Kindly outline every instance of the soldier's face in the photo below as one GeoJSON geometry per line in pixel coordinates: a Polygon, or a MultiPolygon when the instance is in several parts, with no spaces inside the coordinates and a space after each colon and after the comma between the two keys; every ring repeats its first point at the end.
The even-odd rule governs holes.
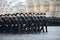
{"type": "Polygon", "coordinates": [[[22,13],[21,16],[24,16],[22,13]]]}
{"type": "Polygon", "coordinates": [[[32,16],[30,13],[29,16],[32,16]]]}
{"type": "Polygon", "coordinates": [[[41,16],[46,16],[44,14],[41,16]]]}
{"type": "Polygon", "coordinates": [[[18,13],[17,16],[20,16],[18,13]]]}
{"type": "Polygon", "coordinates": [[[15,15],[12,16],[15,17],[15,15]]]}
{"type": "Polygon", "coordinates": [[[38,16],[40,15],[35,15],[38,16]]]}
{"type": "Polygon", "coordinates": [[[33,15],[36,16],[36,14],[33,15]]]}
{"type": "Polygon", "coordinates": [[[24,15],[27,16],[27,14],[24,15]]]}
{"type": "Polygon", "coordinates": [[[12,17],[10,14],[9,17],[12,17]]]}
{"type": "Polygon", "coordinates": [[[44,16],[46,16],[45,14],[44,16]]]}
{"type": "Polygon", "coordinates": [[[35,14],[36,16],[38,15],[36,14],[35,14]]]}

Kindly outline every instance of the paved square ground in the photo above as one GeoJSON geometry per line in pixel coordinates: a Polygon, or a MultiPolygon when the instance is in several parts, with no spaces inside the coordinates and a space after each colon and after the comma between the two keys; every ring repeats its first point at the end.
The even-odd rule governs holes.
{"type": "Polygon", "coordinates": [[[0,34],[0,40],[60,40],[60,27],[56,26],[55,27],[51,26],[49,27],[48,28],[48,33],[44,33],[34,34],[27,34],[19,35],[17,34],[18,35],[8,34],[0,34]]]}

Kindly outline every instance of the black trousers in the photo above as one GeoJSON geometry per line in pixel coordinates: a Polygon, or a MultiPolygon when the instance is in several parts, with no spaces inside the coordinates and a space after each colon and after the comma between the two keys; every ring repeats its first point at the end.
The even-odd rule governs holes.
{"type": "Polygon", "coordinates": [[[46,30],[46,32],[48,32],[47,29],[47,24],[46,23],[42,23],[41,31],[42,29],[44,33],[44,30],[46,30]],[[44,28],[45,26],[45,29],[44,28]]]}
{"type": "Polygon", "coordinates": [[[47,23],[44,23],[44,25],[46,32],[48,32],[47,29],[47,23]]]}
{"type": "Polygon", "coordinates": [[[40,31],[43,30],[44,33],[44,24],[45,23],[41,22],[41,26],[40,31]]]}

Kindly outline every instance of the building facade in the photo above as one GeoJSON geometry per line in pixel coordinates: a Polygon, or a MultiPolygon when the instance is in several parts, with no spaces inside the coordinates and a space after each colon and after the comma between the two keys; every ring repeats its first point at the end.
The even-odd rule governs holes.
{"type": "Polygon", "coordinates": [[[13,3],[14,0],[12,2],[12,0],[11,1],[11,3],[9,0],[9,2],[5,0],[1,1],[0,2],[0,13],[5,13],[3,14],[8,13],[16,13],[16,12],[20,13],[21,12],[26,13],[24,12],[30,13],[28,12],[34,13],[32,12],[38,13],[42,13],[40,12],[44,13],[44,11],[47,15],[45,16],[50,17],[60,17],[60,0],[26,0],[22,2],[20,1],[16,2],[18,3],[14,2],[13,3]],[[4,2],[4,3],[3,4],[3,2],[4,2]]]}

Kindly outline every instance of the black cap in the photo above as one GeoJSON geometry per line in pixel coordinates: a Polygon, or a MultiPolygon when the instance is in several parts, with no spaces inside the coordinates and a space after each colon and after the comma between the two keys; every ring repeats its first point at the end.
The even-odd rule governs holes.
{"type": "Polygon", "coordinates": [[[46,15],[46,13],[43,14],[46,15]]]}
{"type": "Polygon", "coordinates": [[[7,15],[6,13],[5,15],[7,15]]]}
{"type": "Polygon", "coordinates": [[[30,12],[29,14],[31,14],[30,12]]]}
{"type": "Polygon", "coordinates": [[[41,16],[43,13],[40,13],[41,16]]]}
{"type": "Polygon", "coordinates": [[[35,14],[34,12],[33,14],[35,14]]]}
{"type": "Polygon", "coordinates": [[[24,13],[19,13],[22,14],[24,13]]]}
{"type": "Polygon", "coordinates": [[[39,13],[36,14],[39,15],[39,13]]]}

